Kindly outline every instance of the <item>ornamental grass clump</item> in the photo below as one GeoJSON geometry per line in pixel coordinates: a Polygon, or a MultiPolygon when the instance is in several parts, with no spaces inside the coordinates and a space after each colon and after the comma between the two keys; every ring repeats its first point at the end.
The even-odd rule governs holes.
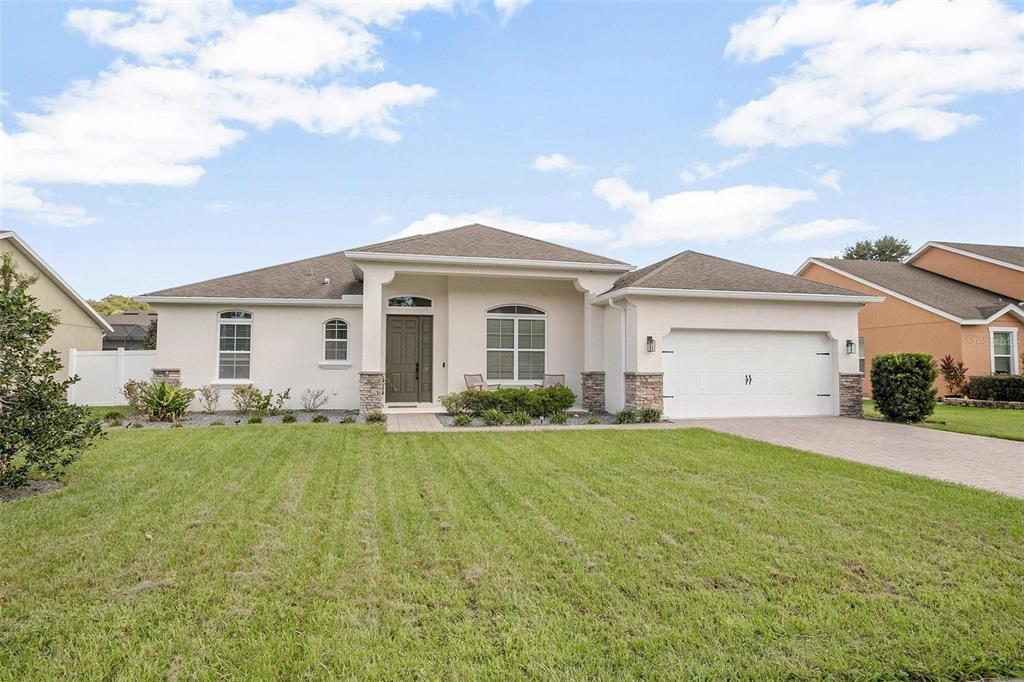
{"type": "Polygon", "coordinates": [[[877,409],[887,420],[908,423],[921,422],[934,412],[937,393],[934,383],[938,375],[938,369],[931,355],[920,353],[891,353],[874,356],[871,373],[872,395],[877,409]]]}

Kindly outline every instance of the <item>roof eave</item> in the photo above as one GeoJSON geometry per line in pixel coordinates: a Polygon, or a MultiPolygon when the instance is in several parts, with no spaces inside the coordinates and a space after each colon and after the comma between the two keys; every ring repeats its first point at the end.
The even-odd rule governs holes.
{"type": "Polygon", "coordinates": [[[602,303],[612,299],[628,296],[642,296],[688,298],[730,299],[747,300],[831,303],[865,304],[885,301],[884,297],[865,295],[824,294],[775,292],[756,292],[709,290],[671,289],[639,287],[626,287],[609,291],[596,297],[595,302],[602,303]]]}
{"type": "Polygon", "coordinates": [[[99,325],[105,333],[112,333],[113,329],[96,310],[91,307],[86,300],[82,297],[50,266],[26,243],[13,231],[0,232],[0,239],[11,239],[20,251],[24,253],[34,266],[46,273],[49,278],[70,298],[99,325]]]}
{"type": "Polygon", "coordinates": [[[268,305],[284,305],[314,307],[330,307],[355,306],[362,307],[363,295],[344,295],[339,298],[324,299],[249,297],[216,297],[145,295],[136,297],[135,300],[151,304],[180,304],[257,306],[268,305]]]}
{"type": "Polygon", "coordinates": [[[430,264],[483,266],[488,267],[521,267],[568,270],[627,272],[633,270],[635,266],[624,263],[608,263],[494,258],[390,253],[382,252],[346,251],[344,256],[354,262],[426,263],[430,264]]]}

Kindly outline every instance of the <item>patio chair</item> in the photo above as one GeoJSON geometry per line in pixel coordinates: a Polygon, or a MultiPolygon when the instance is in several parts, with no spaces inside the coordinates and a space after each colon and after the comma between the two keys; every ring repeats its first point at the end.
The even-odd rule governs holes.
{"type": "Polygon", "coordinates": [[[533,385],[536,388],[547,388],[553,386],[564,386],[565,376],[564,374],[544,374],[542,383],[533,385]]]}
{"type": "Polygon", "coordinates": [[[500,388],[500,385],[496,384],[487,384],[482,374],[465,374],[464,376],[466,384],[468,390],[494,390],[500,388]]]}

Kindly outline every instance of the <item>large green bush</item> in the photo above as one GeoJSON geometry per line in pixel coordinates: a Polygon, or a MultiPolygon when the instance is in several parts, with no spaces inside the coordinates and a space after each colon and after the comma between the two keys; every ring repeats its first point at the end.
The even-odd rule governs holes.
{"type": "Polygon", "coordinates": [[[518,411],[526,412],[532,417],[545,417],[569,409],[575,402],[575,396],[571,390],[564,386],[553,386],[545,388],[504,388],[491,391],[468,390],[443,396],[439,399],[449,414],[467,413],[478,417],[490,410],[497,410],[505,414],[511,414],[518,411]]]}
{"type": "Polygon", "coordinates": [[[921,422],[934,411],[937,390],[934,385],[938,372],[934,359],[929,354],[915,353],[889,353],[873,357],[871,374],[872,394],[876,407],[888,420],[899,422],[921,422]]]}
{"type": "Polygon", "coordinates": [[[975,376],[970,379],[967,389],[967,395],[973,400],[1018,401],[1024,402],[1024,376],[1012,375],[993,375],[991,376],[975,376]]]}

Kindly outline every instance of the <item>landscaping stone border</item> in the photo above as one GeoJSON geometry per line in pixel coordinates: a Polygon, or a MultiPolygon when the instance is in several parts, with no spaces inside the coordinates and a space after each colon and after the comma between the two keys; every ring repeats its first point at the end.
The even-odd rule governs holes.
{"type": "Polygon", "coordinates": [[[942,404],[960,406],[986,408],[1020,410],[1024,410],[1024,402],[1012,401],[1001,401],[979,400],[964,398],[956,398],[946,397],[941,400],[942,404]]]}

